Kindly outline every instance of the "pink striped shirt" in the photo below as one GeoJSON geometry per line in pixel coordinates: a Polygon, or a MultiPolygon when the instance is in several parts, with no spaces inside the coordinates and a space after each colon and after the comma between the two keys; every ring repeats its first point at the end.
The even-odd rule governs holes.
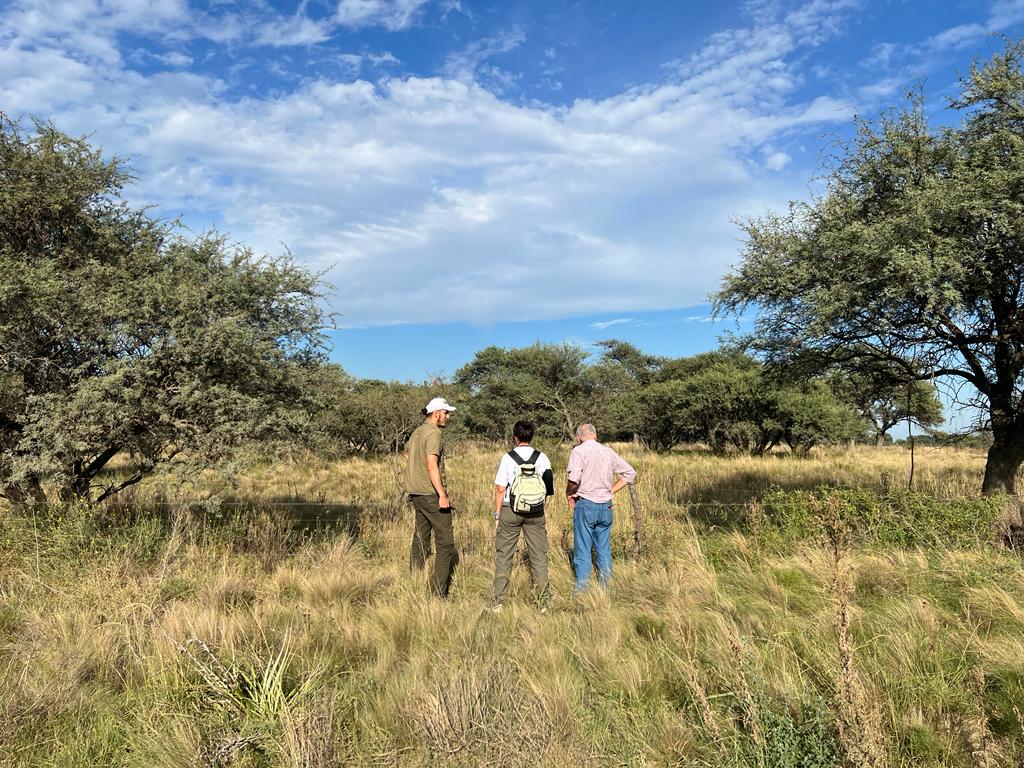
{"type": "Polygon", "coordinates": [[[598,504],[609,501],[612,497],[613,474],[617,474],[629,484],[634,482],[636,475],[635,469],[610,448],[591,439],[586,440],[575,447],[570,454],[567,468],[569,481],[580,484],[576,494],[598,504]]]}

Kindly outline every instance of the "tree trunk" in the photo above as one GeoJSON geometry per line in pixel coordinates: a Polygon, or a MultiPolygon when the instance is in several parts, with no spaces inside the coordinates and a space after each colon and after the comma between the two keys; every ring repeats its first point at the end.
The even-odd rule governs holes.
{"type": "Polygon", "coordinates": [[[884,447],[885,443],[885,433],[880,432],[876,434],[875,441],[875,447],[880,448],[884,447]]]}
{"type": "MultiPolygon", "coordinates": [[[[67,483],[58,490],[58,498],[63,502],[69,502],[83,500],[91,503],[89,496],[92,486],[92,482],[97,475],[121,449],[121,444],[116,444],[109,447],[96,456],[88,460],[84,458],[77,458],[72,462],[67,483]]],[[[108,497],[112,493],[106,493],[103,498],[108,497]]],[[[134,484],[137,480],[124,486],[134,484]]]]}
{"type": "Polygon", "coordinates": [[[66,503],[87,499],[91,483],[90,478],[85,475],[85,465],[83,459],[76,459],[73,463],[68,481],[58,488],[57,496],[60,501],[66,503]]]}
{"type": "Polygon", "coordinates": [[[1009,436],[997,435],[988,453],[982,489],[983,494],[1006,493],[1015,494],[1016,476],[1024,460],[1024,433],[1016,432],[1009,436]]]}

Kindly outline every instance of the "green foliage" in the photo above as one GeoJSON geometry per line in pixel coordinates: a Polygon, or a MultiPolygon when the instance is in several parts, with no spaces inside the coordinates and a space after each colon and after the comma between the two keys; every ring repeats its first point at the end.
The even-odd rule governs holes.
{"type": "Polygon", "coordinates": [[[840,524],[852,540],[876,545],[909,548],[941,546],[967,548],[994,542],[996,526],[1004,501],[998,497],[971,498],[944,500],[929,494],[906,491],[878,492],[866,489],[835,489],[823,488],[817,491],[792,491],[774,490],[764,496],[748,523],[752,531],[766,543],[787,544],[814,539],[827,533],[831,515],[838,514],[840,524]]]}
{"type": "Polygon", "coordinates": [[[342,455],[354,451],[370,453],[387,453],[401,450],[411,433],[423,420],[422,409],[431,398],[441,393],[440,388],[374,380],[362,380],[349,376],[337,365],[325,365],[313,372],[315,388],[321,398],[321,408],[315,417],[314,430],[320,452],[330,455],[342,455]]]}
{"type": "Polygon", "coordinates": [[[519,349],[485,348],[457,372],[452,383],[441,381],[418,385],[356,379],[336,365],[323,365],[305,374],[310,398],[317,406],[311,437],[302,444],[323,454],[337,456],[353,451],[365,453],[396,453],[422,419],[421,408],[432,396],[443,395],[459,406],[445,433],[451,441],[470,435],[492,440],[508,440],[515,420],[533,420],[539,441],[571,439],[575,426],[585,420],[594,424],[603,440],[629,440],[637,437],[660,451],[682,442],[706,442],[716,453],[728,450],[761,453],[783,444],[798,452],[855,437],[862,431],[849,407],[840,402],[822,380],[811,380],[798,385],[786,385],[768,377],[762,365],[746,355],[723,350],[674,360],[645,355],[632,345],[612,340],[600,343],[606,349],[599,360],[589,362],[586,350],[570,345],[537,344],[519,349]]]}
{"type": "Polygon", "coordinates": [[[914,436],[914,440],[919,445],[930,445],[970,449],[987,451],[992,445],[992,437],[991,432],[982,430],[977,432],[963,433],[951,433],[933,429],[926,434],[914,436]]]}
{"type": "Polygon", "coordinates": [[[926,429],[938,426],[943,420],[943,410],[933,383],[919,380],[908,380],[905,372],[890,364],[856,364],[847,366],[830,378],[832,388],[842,400],[851,404],[870,429],[870,436],[879,446],[887,440],[889,430],[899,422],[911,419],[916,424],[926,429]]]}
{"type": "Polygon", "coordinates": [[[637,432],[647,445],[658,450],[666,450],[681,442],[699,439],[696,428],[689,423],[689,409],[688,388],[685,382],[675,381],[656,382],[639,391],[635,399],[638,415],[637,432]]]}
{"type": "Polygon", "coordinates": [[[762,696],[759,707],[759,731],[764,734],[764,743],[760,745],[748,745],[746,756],[755,764],[770,768],[834,768],[842,763],[842,755],[835,729],[832,714],[822,700],[816,699],[805,705],[795,707],[762,696]]]}
{"type": "Polygon", "coordinates": [[[493,439],[509,439],[513,423],[520,419],[532,419],[539,435],[571,437],[576,426],[587,419],[595,404],[591,401],[597,394],[594,377],[589,376],[585,362],[589,354],[580,347],[570,344],[538,344],[513,350],[490,346],[476,353],[475,358],[455,373],[455,382],[469,391],[473,399],[462,416],[472,432],[493,439]]]}
{"type": "Polygon", "coordinates": [[[617,368],[622,371],[628,380],[640,386],[647,385],[659,377],[668,361],[664,358],[647,354],[643,352],[633,344],[615,339],[597,341],[597,346],[603,349],[601,362],[617,368]]]}
{"type": "Polygon", "coordinates": [[[775,417],[768,423],[769,429],[774,427],[773,440],[787,444],[794,451],[807,453],[814,445],[829,444],[856,437],[862,430],[855,417],[848,407],[838,401],[823,381],[812,381],[804,385],[784,387],[775,393],[771,401],[775,417]]]}
{"type": "Polygon", "coordinates": [[[138,481],[157,466],[173,460],[198,468],[225,457],[242,444],[302,430],[309,405],[301,371],[323,358],[318,280],[285,256],[266,260],[214,233],[191,239],[120,200],[120,189],[129,179],[117,160],[107,161],[83,139],[74,139],[41,122],[30,133],[0,116],[0,493],[12,499],[43,498],[42,483],[52,483],[61,497],[103,498],[138,481]],[[134,458],[130,476],[100,486],[100,472],[120,453],[134,458]]]}
{"type": "Polygon", "coordinates": [[[661,449],[686,441],[703,441],[716,453],[730,449],[760,454],[784,443],[794,451],[805,452],[816,445],[833,443],[856,436],[858,428],[850,409],[839,402],[823,382],[813,380],[800,386],[781,384],[767,377],[760,364],[746,356],[727,353],[708,353],[671,361],[660,372],[661,376],[672,376],[645,386],[636,397],[639,414],[639,433],[650,446],[661,449]]]}
{"type": "Polygon", "coordinates": [[[638,614],[634,619],[634,628],[638,636],[650,641],[656,641],[662,638],[666,631],[666,622],[663,620],[648,614],[638,614]]]}
{"type": "Polygon", "coordinates": [[[773,363],[817,374],[831,366],[855,361],[894,367],[908,379],[946,377],[965,383],[977,392],[995,437],[982,488],[1013,492],[1017,471],[1024,460],[1024,401],[1020,379],[1024,368],[1024,172],[1024,43],[1012,43],[983,66],[973,66],[961,85],[961,97],[950,104],[963,115],[961,124],[937,131],[928,126],[922,94],[912,94],[907,104],[884,115],[876,125],[860,120],[856,139],[840,148],[840,161],[830,174],[827,193],[813,202],[792,204],[789,213],[746,222],[747,243],[740,268],[726,278],[716,298],[716,311],[735,313],[757,308],[756,330],[746,341],[773,363]]]}

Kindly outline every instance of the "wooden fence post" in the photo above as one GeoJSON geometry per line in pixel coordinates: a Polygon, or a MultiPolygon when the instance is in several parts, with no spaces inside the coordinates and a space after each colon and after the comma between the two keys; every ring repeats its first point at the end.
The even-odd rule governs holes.
{"type": "Polygon", "coordinates": [[[633,553],[635,558],[639,559],[641,552],[643,540],[643,513],[639,493],[637,487],[637,480],[628,485],[631,503],[633,520],[633,553]]]}

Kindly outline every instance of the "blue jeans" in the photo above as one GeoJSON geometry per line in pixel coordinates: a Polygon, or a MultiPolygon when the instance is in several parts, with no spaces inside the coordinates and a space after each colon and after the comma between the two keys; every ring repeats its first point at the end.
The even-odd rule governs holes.
{"type": "Polygon", "coordinates": [[[586,589],[589,581],[592,566],[591,553],[592,549],[596,550],[599,580],[602,585],[607,585],[611,579],[612,565],[610,542],[610,529],[612,522],[612,501],[598,503],[579,497],[575,505],[574,518],[573,558],[575,573],[574,593],[586,589]]]}

